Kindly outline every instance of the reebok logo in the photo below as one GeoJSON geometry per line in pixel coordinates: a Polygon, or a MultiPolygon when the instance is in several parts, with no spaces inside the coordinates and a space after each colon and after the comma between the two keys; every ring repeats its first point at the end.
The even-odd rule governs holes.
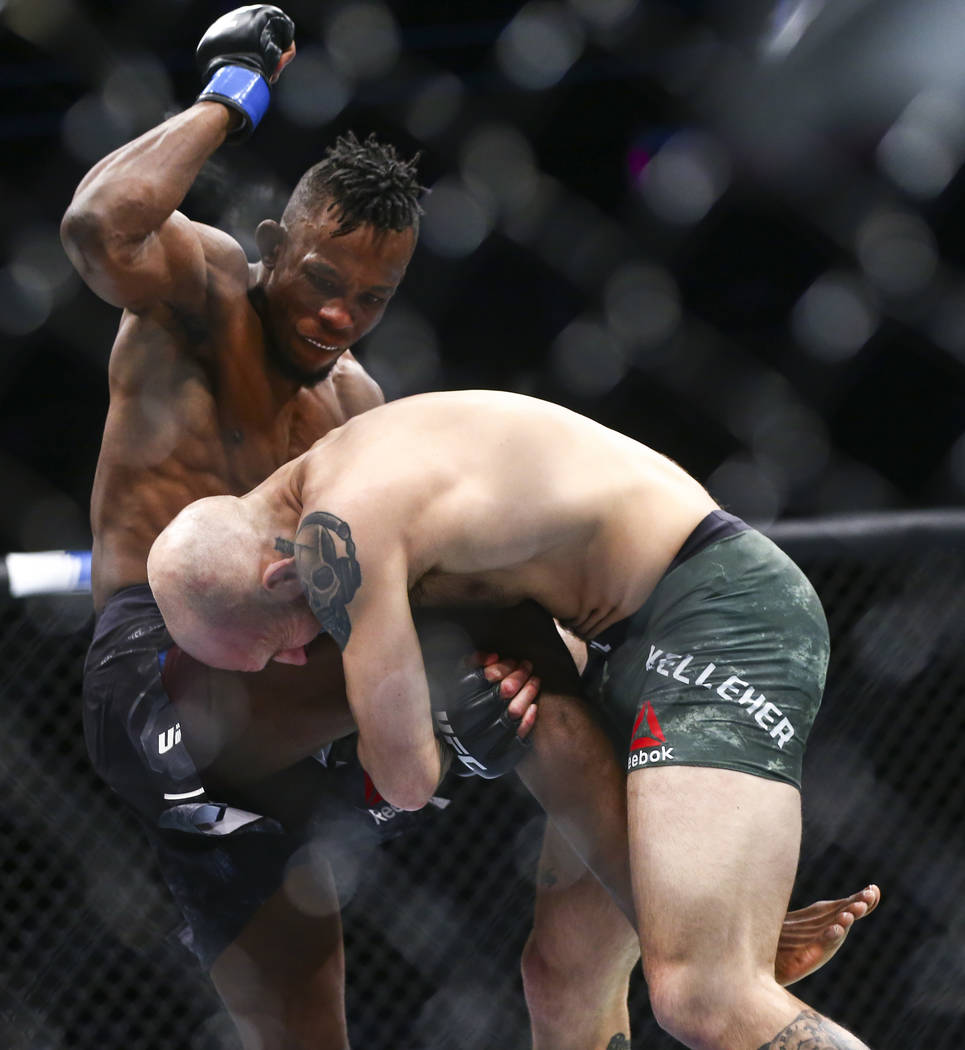
{"type": "Polygon", "coordinates": [[[674,760],[673,747],[665,744],[658,748],[634,750],[630,752],[627,762],[627,772],[650,764],[655,764],[674,760]]]}
{"type": "Polygon", "coordinates": [[[368,773],[363,770],[364,776],[364,795],[366,806],[373,807],[385,802],[384,799],[375,787],[368,773]]]}
{"type": "Polygon", "coordinates": [[[376,825],[384,824],[399,815],[403,810],[388,803],[382,805],[377,807],[370,807],[367,811],[372,818],[376,825]]]}
{"type": "Polygon", "coordinates": [[[651,703],[648,701],[643,704],[634,724],[631,736],[631,744],[627,764],[628,771],[650,764],[655,764],[674,760],[673,745],[666,745],[666,739],[651,703]]]}
{"type": "Polygon", "coordinates": [[[631,750],[636,750],[664,743],[666,739],[655,714],[652,704],[648,701],[643,704],[634,724],[631,736],[631,750]],[[643,727],[645,731],[639,735],[643,727]],[[645,721],[646,726],[642,727],[645,721]]]}

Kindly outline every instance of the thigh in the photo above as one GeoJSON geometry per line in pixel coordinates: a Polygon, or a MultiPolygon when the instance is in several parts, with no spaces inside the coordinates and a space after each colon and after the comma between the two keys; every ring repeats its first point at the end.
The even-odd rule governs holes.
{"type": "Polygon", "coordinates": [[[633,888],[645,968],[669,962],[696,964],[730,979],[764,973],[771,977],[781,924],[788,903],[797,864],[801,830],[799,791],[786,783],[725,769],[681,766],[644,769],[628,776],[629,831],[633,888]]]}
{"type": "Polygon", "coordinates": [[[640,956],[635,929],[596,877],[592,875],[563,836],[551,823],[547,823],[537,873],[533,936],[542,956],[553,961],[553,965],[594,983],[618,980],[625,987],[629,971],[640,956]]]}

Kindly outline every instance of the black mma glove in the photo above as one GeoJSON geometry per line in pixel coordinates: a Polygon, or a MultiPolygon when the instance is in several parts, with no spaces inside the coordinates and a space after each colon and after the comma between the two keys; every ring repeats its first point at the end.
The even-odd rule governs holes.
{"type": "Polygon", "coordinates": [[[294,23],[280,8],[266,4],[240,7],[222,16],[209,27],[197,47],[196,60],[206,86],[197,99],[218,101],[239,113],[242,118],[242,125],[228,133],[227,141],[237,142],[247,138],[267,110],[270,97],[269,82],[284,51],[291,46],[294,36],[294,23]]]}
{"type": "Polygon", "coordinates": [[[451,746],[464,768],[461,773],[457,767],[452,768],[462,776],[477,775],[486,779],[494,779],[512,770],[530,748],[529,742],[516,736],[520,720],[512,718],[507,711],[509,701],[503,700],[500,694],[501,682],[489,683],[482,668],[476,668],[459,678],[456,696],[443,707],[434,703],[432,714],[437,733],[451,746]]]}

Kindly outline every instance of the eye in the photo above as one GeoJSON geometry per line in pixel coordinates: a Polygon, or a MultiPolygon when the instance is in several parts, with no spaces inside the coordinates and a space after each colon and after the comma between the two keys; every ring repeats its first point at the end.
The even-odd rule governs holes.
{"type": "Polygon", "coordinates": [[[316,272],[310,271],[306,274],[308,280],[312,285],[316,289],[327,294],[332,294],[335,290],[335,285],[330,279],[316,272]]]}
{"type": "Polygon", "coordinates": [[[388,300],[388,296],[381,296],[370,293],[365,293],[361,297],[363,302],[366,306],[379,307],[385,304],[388,300]]]}

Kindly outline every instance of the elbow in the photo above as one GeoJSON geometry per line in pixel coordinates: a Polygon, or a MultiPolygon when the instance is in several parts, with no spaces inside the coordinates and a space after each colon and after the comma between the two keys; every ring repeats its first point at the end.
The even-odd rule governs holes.
{"type": "Polygon", "coordinates": [[[82,254],[87,247],[100,241],[102,225],[88,208],[83,207],[74,202],[69,206],[62,219],[60,227],[60,233],[62,244],[69,255],[82,254]]]}
{"type": "Polygon", "coordinates": [[[398,809],[408,811],[416,811],[421,809],[429,802],[435,791],[437,784],[436,779],[428,780],[421,778],[404,777],[395,782],[388,782],[381,786],[373,777],[373,782],[386,802],[398,809]]]}
{"type": "Polygon", "coordinates": [[[135,253],[134,242],[122,240],[106,215],[75,201],[64,214],[60,228],[61,242],[70,261],[82,279],[98,296],[111,305],[123,308],[137,309],[139,301],[135,296],[138,285],[133,278],[135,253]]]}
{"type": "Polygon", "coordinates": [[[394,747],[388,749],[373,745],[361,732],[358,739],[358,757],[376,790],[387,803],[401,810],[414,811],[423,808],[435,793],[441,778],[441,770],[434,737],[430,737],[432,745],[424,748],[394,747]]]}
{"type": "Polygon", "coordinates": [[[413,811],[423,808],[429,801],[437,789],[440,777],[439,768],[430,768],[430,764],[400,761],[382,763],[367,761],[360,746],[359,750],[363,767],[367,772],[376,790],[387,803],[400,810],[413,811]]]}
{"type": "Polygon", "coordinates": [[[106,254],[106,224],[92,210],[74,203],[66,211],[61,221],[60,230],[61,242],[70,261],[81,275],[86,277],[96,269],[98,260],[103,260],[106,254]]]}

